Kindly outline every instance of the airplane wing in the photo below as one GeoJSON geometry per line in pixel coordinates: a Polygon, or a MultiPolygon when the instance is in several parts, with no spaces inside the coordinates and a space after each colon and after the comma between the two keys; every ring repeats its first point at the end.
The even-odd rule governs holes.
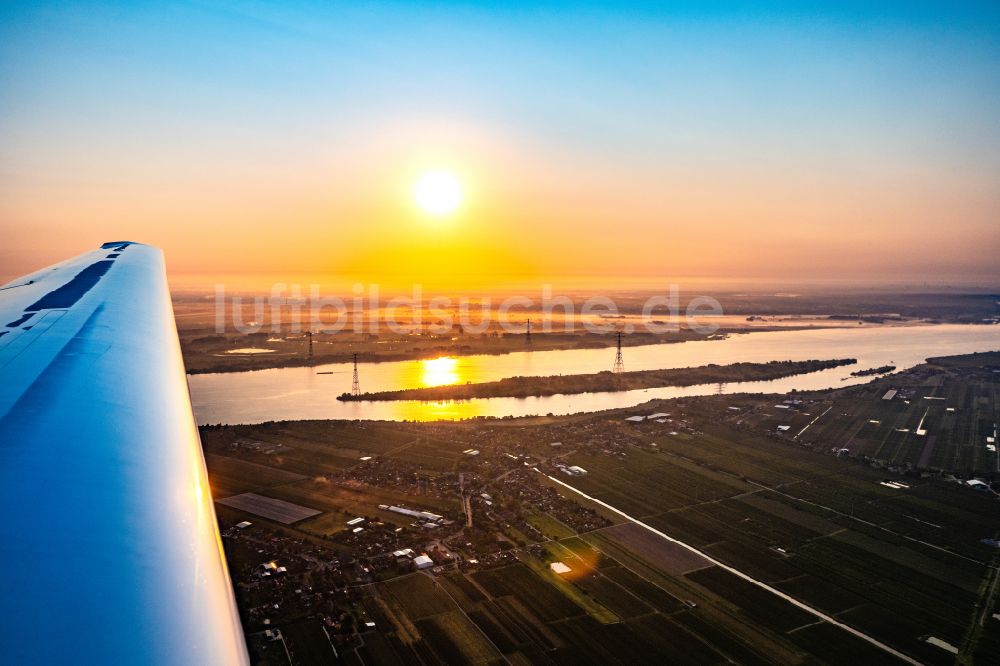
{"type": "Polygon", "coordinates": [[[245,643],[225,562],[185,376],[166,280],[162,253],[154,247],[128,242],[117,242],[0,286],[0,606],[6,638],[0,641],[0,663],[247,664],[245,643]]]}

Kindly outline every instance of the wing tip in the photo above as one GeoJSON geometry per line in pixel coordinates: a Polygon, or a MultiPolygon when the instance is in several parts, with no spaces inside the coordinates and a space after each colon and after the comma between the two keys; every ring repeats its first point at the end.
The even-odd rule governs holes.
{"type": "Polygon", "coordinates": [[[133,241],[114,241],[110,242],[106,242],[101,245],[101,249],[122,249],[130,245],[142,245],[142,243],[138,243],[133,241]]]}

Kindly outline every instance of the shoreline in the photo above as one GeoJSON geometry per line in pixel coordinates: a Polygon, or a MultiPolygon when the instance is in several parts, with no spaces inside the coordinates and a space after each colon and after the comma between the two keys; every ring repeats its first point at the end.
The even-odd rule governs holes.
{"type": "Polygon", "coordinates": [[[541,377],[512,377],[495,381],[470,384],[452,384],[439,386],[364,393],[357,396],[345,393],[338,396],[337,400],[349,402],[412,400],[431,402],[497,398],[519,398],[599,392],[640,390],[652,388],[681,387],[702,384],[766,381],[858,363],[856,358],[796,361],[772,361],[764,363],[738,363],[726,365],[713,364],[684,368],[633,371],[616,374],[609,371],[589,374],[557,375],[541,377]]]}
{"type": "MultiPolygon", "coordinates": [[[[275,350],[271,353],[229,354],[224,349],[210,354],[195,354],[185,347],[185,371],[187,375],[224,374],[283,368],[312,367],[352,362],[354,351],[346,351],[309,357],[304,352],[275,350]],[[225,359],[229,362],[215,365],[199,365],[207,357],[225,359]]],[[[493,348],[486,346],[476,348],[460,345],[374,355],[358,352],[358,362],[369,364],[430,360],[443,357],[501,356],[515,353],[565,351],[588,349],[609,349],[615,347],[616,339],[613,334],[585,337],[581,334],[579,340],[545,340],[545,334],[533,334],[532,346],[493,348]]],[[[709,335],[696,334],[689,331],[657,335],[630,334],[622,336],[622,347],[625,348],[708,340],[721,340],[733,335],[809,330],[842,329],[846,326],[834,324],[826,326],[811,324],[807,325],[734,328],[722,328],[709,335]]],[[[899,326],[899,324],[877,324],[866,328],[886,328],[899,326]]],[[[925,322],[908,322],[907,325],[919,325],[925,322]]]]}

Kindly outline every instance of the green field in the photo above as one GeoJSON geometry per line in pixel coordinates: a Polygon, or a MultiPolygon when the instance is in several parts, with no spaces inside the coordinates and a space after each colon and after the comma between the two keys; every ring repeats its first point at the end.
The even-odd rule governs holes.
{"type": "Polygon", "coordinates": [[[1000,353],[985,353],[939,359],[904,373],[894,374],[864,385],[843,390],[804,395],[805,404],[788,409],[760,408],[748,418],[748,424],[759,430],[776,432],[779,425],[791,426],[780,435],[808,445],[847,449],[850,455],[874,459],[890,465],[963,474],[1000,473],[1000,459],[996,450],[989,451],[987,437],[996,437],[1000,418],[1000,371],[1000,353]],[[897,392],[886,400],[889,391],[897,392]]]}
{"type": "MultiPolygon", "coordinates": [[[[652,403],[628,410],[541,420],[443,424],[306,422],[202,429],[212,490],[218,496],[253,491],[324,512],[290,527],[250,519],[309,545],[334,543],[340,556],[359,565],[402,542],[427,550],[438,540],[466,560],[460,569],[402,575],[394,561],[376,576],[357,580],[348,570],[337,579],[356,588],[378,628],[348,652],[355,663],[750,663],[881,663],[893,660],[887,653],[603,506],[596,509],[606,520],[587,521],[595,504],[551,480],[549,475],[926,664],[953,663],[954,655],[925,641],[932,636],[961,648],[963,662],[981,661],[1000,640],[990,571],[998,565],[997,551],[980,540],[1000,534],[1000,506],[992,492],[976,491],[947,476],[972,470],[994,480],[984,442],[999,416],[994,354],[937,361],[904,374],[837,391],[789,396],[719,396],[652,403]],[[378,503],[423,507],[455,519],[447,528],[427,532],[407,519],[378,509],[378,503]],[[345,520],[362,515],[387,523],[371,542],[342,542],[345,520]],[[669,411],[671,421],[625,422],[625,415],[669,411]],[[475,527],[466,528],[461,492],[472,498],[475,527]],[[556,464],[580,465],[587,473],[567,476],[556,464]],[[916,418],[926,434],[897,432],[916,418]],[[548,569],[557,560],[572,569],[561,577],[548,569]],[[498,564],[468,564],[500,553],[498,564]],[[883,401],[887,385],[904,392],[883,401]],[[482,451],[477,457],[462,454],[468,447],[482,451]]],[[[320,627],[304,607],[288,626],[287,645],[306,655],[323,653],[320,627]]],[[[265,541],[230,551],[242,575],[264,556],[265,541]]],[[[240,591],[241,599],[265,600],[253,579],[240,591]]],[[[221,506],[218,514],[231,525],[247,516],[221,506]]],[[[289,588],[325,579],[311,572],[289,588]]]]}
{"type": "MultiPolygon", "coordinates": [[[[405,660],[411,651],[434,658],[428,663],[482,663],[489,660],[489,650],[483,650],[483,641],[512,662],[551,663],[667,663],[724,664],[731,653],[712,648],[713,638],[677,621],[680,616],[707,611],[692,611],[665,592],[613,561],[571,584],[596,602],[617,613],[621,619],[612,623],[601,622],[560,591],[557,587],[522,564],[466,575],[454,572],[441,579],[442,587],[435,588],[428,577],[417,574],[378,585],[378,594],[388,599],[393,611],[406,616],[395,620],[402,625],[412,625],[419,637],[414,641],[412,633],[400,643],[398,632],[392,632],[390,645],[409,645],[396,648],[396,658],[405,660]],[[466,621],[471,621],[479,632],[473,633],[466,621]]],[[[755,638],[751,631],[735,642],[740,652],[757,655],[740,640],[753,644],[755,638]]],[[[772,654],[805,656],[789,645],[791,651],[772,654]]],[[[766,649],[766,639],[756,649],[766,649]]]]}
{"type": "MultiPolygon", "coordinates": [[[[588,469],[588,475],[567,481],[572,485],[744,572],[774,586],[924,661],[939,661],[945,653],[922,640],[931,635],[961,646],[994,551],[978,541],[995,533],[1000,515],[996,501],[956,483],[916,476],[900,479],[909,487],[894,489],[880,485],[887,473],[850,459],[827,455],[768,436],[747,433],[707,415],[711,407],[691,400],[685,414],[699,420],[700,432],[685,438],[651,435],[660,453],[631,448],[626,456],[573,455],[568,461],[588,469]]],[[[748,616],[773,630],[791,632],[793,622],[767,606],[764,591],[750,601],[730,579],[721,584],[702,585],[716,596],[745,609],[748,616]]],[[[616,527],[588,535],[588,539],[638,567],[676,574],[667,563],[655,564],[655,558],[638,543],[624,544],[609,539],[616,527]]],[[[723,575],[707,570],[686,574],[689,580],[705,583],[723,575]]],[[[800,645],[815,650],[816,641],[798,641],[800,645]]]]}

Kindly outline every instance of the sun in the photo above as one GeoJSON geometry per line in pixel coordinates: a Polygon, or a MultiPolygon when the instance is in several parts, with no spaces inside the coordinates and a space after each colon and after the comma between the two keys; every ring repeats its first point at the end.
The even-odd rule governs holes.
{"type": "Polygon", "coordinates": [[[462,201],[462,187],[458,178],[448,171],[437,170],[424,172],[414,184],[413,191],[414,200],[419,207],[428,214],[435,216],[443,216],[451,214],[458,208],[462,201]]]}

